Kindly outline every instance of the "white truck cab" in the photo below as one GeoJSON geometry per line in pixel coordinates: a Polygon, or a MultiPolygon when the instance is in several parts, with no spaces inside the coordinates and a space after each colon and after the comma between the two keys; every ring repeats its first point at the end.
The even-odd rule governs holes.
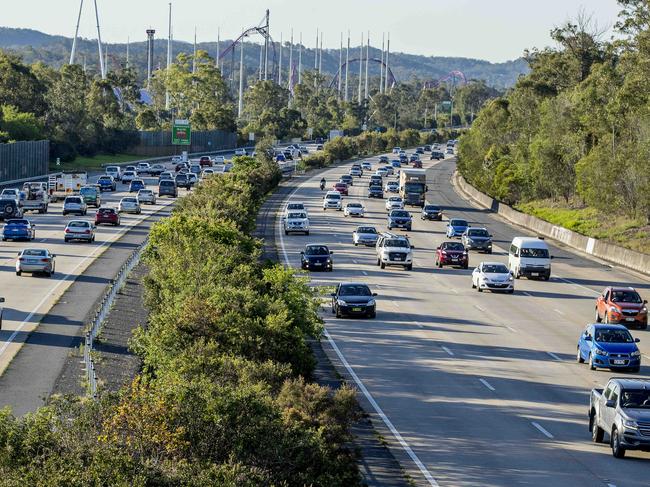
{"type": "Polygon", "coordinates": [[[518,279],[522,276],[529,278],[539,278],[547,281],[550,279],[551,271],[551,260],[554,258],[550,254],[548,245],[544,239],[540,237],[515,237],[513,240],[509,249],[508,265],[515,278],[518,279]]]}

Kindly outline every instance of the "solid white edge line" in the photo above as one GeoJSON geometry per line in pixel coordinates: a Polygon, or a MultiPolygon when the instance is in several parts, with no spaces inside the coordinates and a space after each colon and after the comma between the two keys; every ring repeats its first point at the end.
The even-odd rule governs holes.
{"type": "Polygon", "coordinates": [[[482,307],[478,305],[474,305],[475,308],[482,312],[485,312],[485,308],[484,310],[482,307]]]}
{"type": "Polygon", "coordinates": [[[450,349],[445,346],[441,346],[441,347],[448,355],[453,356],[454,356],[454,354],[450,349]]]}
{"type": "MultiPolygon", "coordinates": [[[[347,361],[326,328],[324,328],[324,334],[336,354],[361,391],[393,435],[427,480],[431,486],[438,487],[439,485],[415,453],[394,426],[390,420],[379,406],[347,361]]],[[[290,266],[287,252],[284,243],[283,232],[277,231],[280,238],[280,243],[286,266],[290,266]]],[[[286,200],[288,200],[310,180],[307,180],[296,187],[296,189],[290,193],[286,200]]],[[[282,229],[278,221],[278,230],[282,229]]]]}
{"type": "Polygon", "coordinates": [[[487,388],[492,391],[495,391],[495,388],[484,379],[483,378],[479,378],[479,381],[487,388]]]}
{"type": "Polygon", "coordinates": [[[558,309],[554,309],[554,311],[563,316],[565,315],[565,313],[558,309]]]}
{"type": "Polygon", "coordinates": [[[356,374],[343,355],[327,330],[325,328],[324,334],[344,366],[368,401],[369,401],[376,413],[380,416],[382,420],[427,480],[431,486],[438,487],[438,484],[431,474],[401,435],[374,399],[363,383],[356,374]]]}
{"type": "Polygon", "coordinates": [[[535,422],[531,422],[532,425],[548,438],[550,439],[554,439],[554,436],[539,424],[540,423],[535,422]]]}
{"type": "Polygon", "coordinates": [[[558,356],[552,352],[547,352],[549,351],[545,352],[550,356],[557,361],[562,361],[562,359],[558,356]]]}

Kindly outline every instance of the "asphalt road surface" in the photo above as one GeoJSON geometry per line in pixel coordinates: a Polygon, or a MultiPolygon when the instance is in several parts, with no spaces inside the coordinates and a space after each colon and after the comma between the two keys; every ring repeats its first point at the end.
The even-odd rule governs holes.
{"type": "MultiPolygon", "coordinates": [[[[377,267],[374,247],[353,247],[351,236],[357,225],[374,225],[380,231],[387,230],[384,200],[367,199],[368,173],[357,180],[344,201],[359,200],[366,206],[365,218],[344,218],[343,212],[321,210],[324,193],[319,188],[319,177],[303,178],[290,199],[305,202],[310,212],[311,234],[285,236],[278,225],[276,243],[285,262],[299,269],[300,253],[306,243],[325,243],[333,250],[334,272],[310,274],[314,285],[332,285],[341,281],[364,281],[379,294],[377,319],[336,319],[325,306],[323,314],[329,336],[349,368],[341,371],[349,377],[352,370],[372,409],[385,415],[385,422],[396,438],[390,440],[393,447],[402,450],[400,457],[409,459],[408,471],[422,484],[454,486],[565,486],[645,486],[650,485],[650,453],[630,452],[625,460],[614,459],[608,446],[592,444],[587,419],[590,388],[603,386],[610,376],[622,374],[591,370],[575,361],[577,338],[587,323],[593,321],[595,297],[607,285],[634,285],[647,300],[650,281],[631,273],[588,259],[551,244],[554,274],[549,282],[517,279],[515,295],[480,293],[471,288],[471,269],[484,260],[507,262],[506,250],[514,236],[530,234],[505,223],[487,211],[477,209],[457,195],[449,182],[456,162],[451,158],[437,163],[425,159],[429,190],[427,200],[443,206],[444,222],[420,221],[418,208],[407,207],[413,215],[413,230],[407,233],[415,246],[413,271],[377,267]],[[445,238],[445,227],[448,217],[464,217],[475,225],[486,226],[494,236],[494,255],[470,253],[470,269],[434,268],[434,250],[445,238]]],[[[650,333],[632,330],[633,337],[640,337],[644,363],[650,365],[650,333]]],[[[350,168],[342,165],[323,174],[329,186],[350,168]]],[[[650,370],[645,364],[639,374],[628,375],[645,378],[650,370]]]]}

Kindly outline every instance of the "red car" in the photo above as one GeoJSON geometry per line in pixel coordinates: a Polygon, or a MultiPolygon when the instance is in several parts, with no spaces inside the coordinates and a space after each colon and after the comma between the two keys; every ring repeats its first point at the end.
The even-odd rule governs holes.
{"type": "Polygon", "coordinates": [[[419,160],[413,162],[413,168],[422,168],[422,162],[419,160]]]}
{"type": "Polygon", "coordinates": [[[338,192],[342,195],[348,195],[348,185],[345,183],[339,182],[335,184],[334,183],[333,190],[334,190],[338,192]]]}
{"type": "Polygon", "coordinates": [[[457,266],[467,270],[468,266],[468,253],[461,242],[455,242],[449,241],[447,242],[443,242],[436,250],[435,261],[435,265],[441,268],[445,265],[457,266]]]}
{"type": "Polygon", "coordinates": [[[648,317],[647,300],[643,300],[636,290],[630,287],[607,287],[596,300],[596,306],[595,313],[597,322],[615,323],[636,326],[642,329],[647,329],[648,317]]]}
{"type": "Polygon", "coordinates": [[[187,163],[183,162],[176,164],[175,168],[175,172],[178,172],[182,170],[183,169],[188,169],[188,167],[187,163]]]}
{"type": "Polygon", "coordinates": [[[112,208],[99,208],[96,213],[95,218],[95,225],[106,224],[111,224],[115,226],[120,225],[120,218],[119,214],[116,209],[112,208]]]}
{"type": "Polygon", "coordinates": [[[208,167],[212,167],[213,165],[212,160],[207,156],[202,156],[199,161],[200,166],[202,167],[206,166],[208,167]]]}

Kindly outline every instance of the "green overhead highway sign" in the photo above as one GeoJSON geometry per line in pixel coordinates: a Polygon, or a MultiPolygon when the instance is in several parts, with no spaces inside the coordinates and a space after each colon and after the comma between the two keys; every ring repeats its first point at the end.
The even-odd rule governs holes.
{"type": "Polygon", "coordinates": [[[176,119],[172,127],[172,145],[191,145],[191,126],[189,120],[176,119]]]}

